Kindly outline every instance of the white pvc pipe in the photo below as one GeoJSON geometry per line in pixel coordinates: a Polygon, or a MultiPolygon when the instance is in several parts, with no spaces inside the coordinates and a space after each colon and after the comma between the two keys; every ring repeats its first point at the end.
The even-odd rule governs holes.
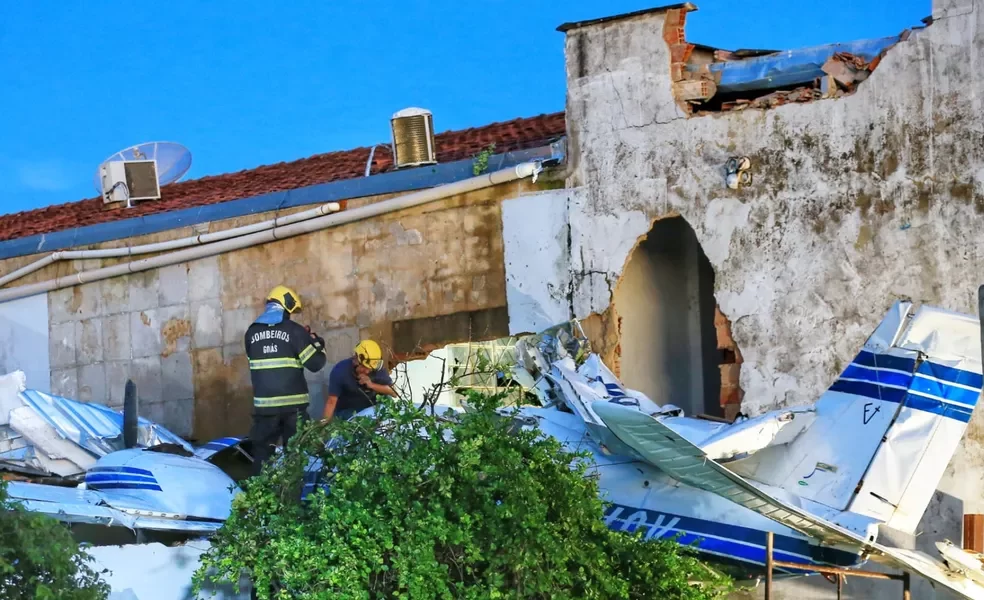
{"type": "Polygon", "coordinates": [[[340,210],[340,204],[331,202],[312,209],[249,225],[227,230],[161,242],[129,247],[74,251],[57,251],[26,266],[0,277],[0,287],[45,267],[59,260],[77,260],[121,257],[167,251],[228,239],[329,214],[340,210]]]}
{"type": "Polygon", "coordinates": [[[0,303],[85,283],[89,283],[127,274],[168,266],[300,235],[424,204],[456,195],[532,176],[534,181],[542,168],[540,162],[526,162],[511,168],[420,191],[336,213],[275,227],[267,230],[196,246],[140,260],[78,273],[33,284],[0,290],[0,303]]]}

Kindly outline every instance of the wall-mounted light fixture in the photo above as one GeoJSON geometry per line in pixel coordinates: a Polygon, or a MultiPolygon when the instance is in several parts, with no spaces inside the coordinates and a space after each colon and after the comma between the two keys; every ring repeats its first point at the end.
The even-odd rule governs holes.
{"type": "Polygon", "coordinates": [[[749,157],[733,157],[728,160],[726,167],[727,175],[726,181],[729,188],[734,189],[738,189],[740,185],[750,185],[752,181],[752,176],[750,170],[751,163],[749,157]]]}

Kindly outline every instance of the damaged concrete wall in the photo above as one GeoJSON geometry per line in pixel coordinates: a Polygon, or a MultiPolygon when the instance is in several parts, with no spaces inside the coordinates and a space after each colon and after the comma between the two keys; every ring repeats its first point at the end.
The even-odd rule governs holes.
{"type": "Polygon", "coordinates": [[[19,370],[24,372],[27,382],[35,389],[45,392],[50,391],[50,371],[48,351],[49,344],[48,303],[45,293],[0,304],[0,375],[19,370]]]}
{"type": "MultiPolygon", "coordinates": [[[[504,200],[553,184],[521,181],[482,190],[389,215],[192,262],[51,292],[49,296],[51,391],[59,395],[121,406],[125,380],[131,377],[137,385],[143,415],[199,440],[247,432],[250,423],[251,391],[242,338],[246,327],[262,309],[263,295],[276,284],[292,285],[302,297],[305,309],[299,320],[325,336],[332,364],[348,355],[361,337],[373,336],[398,357],[452,342],[500,337],[508,333],[500,203],[504,200]]],[[[122,262],[118,259],[60,262],[17,282],[30,283],[122,262]]],[[[189,228],[99,245],[113,247],[156,242],[195,234],[189,228]]],[[[273,218],[273,212],[207,224],[195,231],[216,231],[273,218]]],[[[309,377],[314,413],[321,412],[328,369],[309,377]]],[[[34,256],[2,261],[0,272],[8,272],[41,257],[34,256]]],[[[387,198],[371,197],[347,201],[349,208],[387,198]]]]}
{"type": "MultiPolygon", "coordinates": [[[[567,114],[572,165],[569,181],[574,316],[614,319],[613,292],[639,239],[660,219],[681,215],[693,228],[715,271],[715,296],[741,354],[740,378],[744,412],[761,413],[773,407],[811,403],[845,366],[896,298],[907,298],[969,313],[976,312],[975,292],[984,271],[984,163],[982,153],[984,81],[977,66],[984,60],[984,1],[936,1],[933,10],[935,22],[889,50],[875,71],[849,96],[759,110],[690,116],[675,102],[670,67],[676,59],[665,35],[683,27],[683,15],[663,12],[570,30],[566,42],[568,85],[567,114]],[[736,191],[725,186],[725,163],[733,155],[750,158],[753,183],[736,191]]],[[[962,512],[984,512],[984,416],[978,410],[925,518],[917,547],[935,552],[931,542],[954,525],[948,499],[962,504],[962,512]]],[[[873,585],[879,594],[895,597],[892,585],[873,585]]],[[[923,587],[914,597],[935,597],[923,587]]],[[[618,329],[611,321],[600,330],[618,329]]],[[[866,584],[852,584],[855,594],[866,584]]],[[[622,340],[609,336],[608,346],[622,340]]]]}
{"type": "Polygon", "coordinates": [[[570,307],[571,277],[569,252],[568,195],[567,190],[552,190],[504,201],[502,207],[503,238],[509,323],[509,334],[534,333],[569,319],[570,307]]]}

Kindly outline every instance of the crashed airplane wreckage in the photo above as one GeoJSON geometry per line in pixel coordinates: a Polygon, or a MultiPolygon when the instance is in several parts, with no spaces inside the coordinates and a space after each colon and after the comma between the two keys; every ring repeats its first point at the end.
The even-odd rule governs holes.
{"type": "Polygon", "coordinates": [[[98,544],[110,544],[152,541],[175,542],[207,536],[217,530],[229,515],[232,497],[238,490],[235,484],[249,469],[249,441],[226,437],[196,448],[165,428],[137,416],[135,387],[128,381],[123,413],[95,403],[83,403],[26,388],[25,373],[18,371],[0,377],[0,471],[8,482],[8,494],[26,509],[50,515],[68,524],[80,540],[98,544]]]}
{"type": "MultiPolygon", "coordinates": [[[[521,397],[536,397],[536,404],[502,408],[503,415],[556,438],[573,450],[591,450],[602,497],[609,504],[603,517],[610,528],[627,532],[644,531],[646,539],[671,538],[695,546],[705,560],[725,568],[740,580],[755,580],[765,573],[767,533],[773,534],[775,560],[803,565],[802,569],[776,568],[779,577],[808,576],[823,567],[858,567],[869,560],[923,576],[966,599],[984,600],[984,573],[980,558],[947,543],[938,544],[940,558],[877,543],[880,525],[913,534],[968,424],[982,389],[982,338],[979,318],[898,301],[868,338],[860,352],[813,406],[778,410],[729,424],[685,416],[678,407],[658,405],[641,393],[626,388],[590,349],[576,321],[533,336],[486,344],[486,363],[495,352],[513,368],[486,381],[458,381],[462,385],[518,385],[521,397]]],[[[10,375],[1,382],[6,431],[18,431],[53,462],[72,455],[72,445],[93,455],[92,461],[69,459],[85,473],[77,488],[12,481],[9,494],[29,508],[71,523],[101,524],[146,532],[207,536],[229,516],[231,498],[238,492],[233,479],[210,461],[231,448],[241,456],[245,440],[227,437],[195,450],[162,428],[139,420],[140,435],[122,433],[125,416],[110,410],[104,416],[114,425],[81,434],[80,403],[32,392],[10,375]],[[44,423],[66,446],[60,451],[19,424],[31,420],[44,423]],[[126,438],[139,438],[146,447],[124,447],[126,438]]],[[[397,380],[411,371],[439,383],[423,382],[434,391],[470,358],[450,346],[396,370],[397,380]]],[[[21,458],[0,461],[5,468],[26,469],[23,449],[9,449],[21,458]]],[[[456,393],[452,390],[436,399],[456,411],[456,393]]],[[[57,472],[40,460],[29,467],[57,472]]],[[[980,288],[980,311],[984,313],[984,287],[980,288]]],[[[318,482],[310,481],[305,490],[309,494],[318,482]]]]}

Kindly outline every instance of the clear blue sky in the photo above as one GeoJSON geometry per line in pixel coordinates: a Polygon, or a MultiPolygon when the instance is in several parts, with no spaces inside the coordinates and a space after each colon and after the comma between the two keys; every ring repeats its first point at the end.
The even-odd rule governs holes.
{"type": "MultiPolygon", "coordinates": [[[[98,164],[113,152],[141,141],[175,140],[190,148],[195,159],[187,178],[226,172],[389,140],[388,121],[392,113],[409,105],[433,110],[437,132],[564,109],[563,35],[554,29],[563,22],[604,16],[661,5],[659,0],[565,0],[561,2],[378,1],[367,3],[350,0],[235,1],[169,0],[163,3],[83,0],[34,0],[2,3],[0,17],[0,214],[93,197],[92,178],[98,164]]],[[[900,33],[931,13],[931,0],[757,0],[753,2],[703,0],[688,20],[688,40],[725,48],[791,48],[900,33]]]]}

